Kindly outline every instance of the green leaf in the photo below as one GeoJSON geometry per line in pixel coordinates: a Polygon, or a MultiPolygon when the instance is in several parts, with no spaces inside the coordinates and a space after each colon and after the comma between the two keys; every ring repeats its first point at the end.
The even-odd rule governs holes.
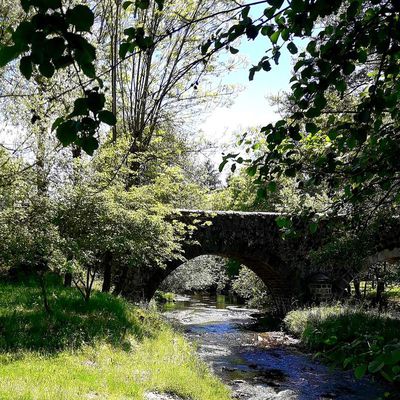
{"type": "Polygon", "coordinates": [[[116,124],[117,120],[115,116],[112,112],[106,110],[102,110],[104,111],[99,112],[98,117],[100,121],[105,123],[111,126],[113,126],[116,124]]]}
{"type": "Polygon", "coordinates": [[[124,42],[120,44],[119,53],[120,58],[124,59],[126,56],[128,52],[132,52],[134,50],[135,46],[133,43],[128,42],[124,42]]]}
{"type": "Polygon", "coordinates": [[[277,43],[280,35],[280,31],[278,30],[276,31],[269,36],[272,43],[275,44],[277,43]]]}
{"type": "Polygon", "coordinates": [[[92,63],[95,60],[96,56],[96,49],[88,42],[84,39],[82,37],[82,40],[78,40],[76,44],[76,46],[74,54],[75,59],[78,63],[80,66],[86,64],[92,63]]]}
{"type": "Polygon", "coordinates": [[[242,19],[246,19],[248,17],[250,9],[250,6],[245,6],[242,11],[241,13],[242,19]]]}
{"type": "Polygon", "coordinates": [[[33,70],[31,57],[27,56],[21,58],[19,67],[20,71],[24,77],[28,80],[31,78],[33,70]]]}
{"type": "Polygon", "coordinates": [[[22,7],[25,12],[25,13],[29,13],[28,12],[31,6],[31,0],[20,0],[21,4],[22,7]]]}
{"type": "Polygon", "coordinates": [[[292,54],[296,54],[298,51],[297,47],[293,42],[289,42],[291,43],[288,43],[287,47],[290,53],[292,54]]]}
{"type": "Polygon", "coordinates": [[[384,366],[385,365],[383,361],[378,357],[378,359],[371,361],[368,365],[368,371],[371,373],[375,373],[381,370],[384,366]]]}
{"type": "Polygon", "coordinates": [[[358,379],[359,379],[363,378],[367,370],[367,366],[366,364],[362,364],[355,368],[354,373],[355,377],[358,379]]]}
{"type": "Polygon", "coordinates": [[[57,59],[61,57],[63,54],[66,48],[65,42],[63,38],[59,37],[56,37],[49,40],[46,40],[45,44],[46,50],[46,54],[53,59],[57,59]]]}
{"type": "Polygon", "coordinates": [[[53,64],[57,70],[58,69],[65,68],[73,63],[73,59],[72,57],[68,55],[69,56],[62,56],[56,59],[53,59],[53,64]]]}
{"type": "Polygon", "coordinates": [[[90,32],[92,26],[94,22],[94,15],[90,8],[84,5],[78,4],[73,9],[69,9],[66,14],[67,23],[74,25],[77,31],[83,31],[90,32]]]}
{"type": "Polygon", "coordinates": [[[335,83],[335,87],[339,92],[344,93],[347,87],[346,83],[344,79],[342,79],[340,80],[335,83]]]}
{"type": "Polygon", "coordinates": [[[364,49],[360,49],[358,52],[357,57],[359,62],[361,63],[365,63],[367,61],[368,55],[367,51],[364,49]]]}
{"type": "Polygon", "coordinates": [[[309,230],[311,234],[315,234],[318,228],[318,223],[316,222],[311,222],[309,225],[309,230]]]}
{"type": "Polygon", "coordinates": [[[310,108],[305,114],[307,118],[313,118],[318,117],[321,113],[321,111],[316,108],[310,108]]]}
{"type": "Polygon", "coordinates": [[[287,29],[283,29],[281,32],[281,36],[284,41],[287,41],[289,37],[289,30],[287,29]]]}
{"type": "Polygon", "coordinates": [[[127,1],[122,4],[124,5],[122,5],[125,10],[133,4],[133,1],[127,1]]]}
{"type": "Polygon", "coordinates": [[[62,117],[58,117],[54,122],[52,125],[51,129],[52,133],[63,121],[64,123],[64,118],[62,117]]]}
{"type": "Polygon", "coordinates": [[[105,98],[104,94],[100,93],[95,92],[97,91],[93,91],[88,94],[87,100],[87,104],[90,111],[96,112],[100,111],[104,106],[105,102],[105,98]]]}
{"type": "Polygon", "coordinates": [[[228,159],[224,159],[220,164],[218,170],[219,168],[219,172],[222,172],[225,166],[228,162],[228,159]]]}
{"type": "Polygon", "coordinates": [[[291,220],[287,217],[283,216],[281,216],[276,218],[276,222],[279,228],[289,228],[291,225],[291,220]]]}
{"type": "Polygon", "coordinates": [[[284,172],[286,176],[291,177],[295,177],[296,175],[296,169],[292,167],[291,168],[287,168],[284,172]]]}
{"type": "Polygon", "coordinates": [[[48,61],[46,62],[44,62],[39,65],[39,70],[42,75],[47,78],[51,78],[54,75],[55,69],[52,63],[48,61]]]}
{"type": "Polygon", "coordinates": [[[86,64],[80,64],[82,71],[88,78],[95,78],[96,76],[96,71],[94,66],[92,63],[88,63],[86,64]]]}
{"type": "Polygon", "coordinates": [[[284,1],[285,0],[268,0],[267,3],[276,8],[280,8],[282,5],[284,1]]]}
{"type": "Polygon", "coordinates": [[[326,106],[327,102],[327,101],[323,93],[318,93],[315,98],[314,101],[314,106],[319,110],[321,110],[326,106]]]}
{"type": "Polygon", "coordinates": [[[345,62],[342,68],[345,75],[350,75],[355,69],[355,65],[353,63],[346,61],[348,62],[345,62]]]}
{"type": "Polygon", "coordinates": [[[314,123],[306,123],[305,127],[307,132],[308,132],[312,134],[316,134],[314,133],[318,132],[318,128],[316,124],[314,123]]]}
{"type": "Polygon", "coordinates": [[[230,47],[229,49],[231,54],[236,54],[240,51],[239,50],[231,46],[230,47]]]}
{"type": "Polygon", "coordinates": [[[99,146],[98,140],[92,136],[88,136],[90,137],[85,137],[81,138],[80,143],[81,146],[84,151],[89,155],[93,155],[94,152],[99,146]]]}
{"type": "Polygon", "coordinates": [[[262,187],[258,188],[256,196],[259,199],[265,199],[267,196],[266,188],[262,187]]]}
{"type": "Polygon", "coordinates": [[[306,8],[305,2],[302,0],[292,0],[291,3],[291,10],[296,13],[300,13],[304,11],[306,8]]]}
{"type": "Polygon", "coordinates": [[[268,183],[267,187],[269,191],[273,193],[274,192],[276,192],[277,188],[277,183],[274,181],[272,181],[268,183]]]}
{"type": "Polygon", "coordinates": [[[22,46],[26,44],[31,42],[33,33],[34,33],[34,27],[32,23],[28,21],[22,21],[18,26],[12,35],[12,38],[15,44],[19,46],[22,46]]]}
{"type": "Polygon", "coordinates": [[[269,61],[263,61],[261,65],[263,70],[268,72],[269,71],[271,70],[271,65],[269,61]]]}
{"type": "Polygon", "coordinates": [[[57,137],[63,145],[64,147],[67,146],[72,143],[77,139],[77,125],[75,121],[71,120],[67,120],[59,125],[57,128],[56,135],[57,137]]]}
{"type": "Polygon", "coordinates": [[[144,10],[148,8],[150,4],[150,1],[148,0],[136,0],[135,5],[140,9],[144,10]]]}
{"type": "Polygon", "coordinates": [[[162,11],[164,7],[164,0],[155,0],[156,3],[158,7],[159,11],[162,11]]]}
{"type": "Polygon", "coordinates": [[[3,67],[13,60],[18,57],[20,53],[17,47],[15,46],[4,46],[0,48],[0,67],[3,67]]]}
{"type": "Polygon", "coordinates": [[[70,116],[88,115],[88,103],[86,98],[79,98],[75,100],[74,104],[74,108],[73,112],[70,116]]]}
{"type": "Polygon", "coordinates": [[[256,26],[251,24],[246,27],[246,35],[248,39],[252,39],[253,40],[258,36],[259,30],[256,26]]]}
{"type": "Polygon", "coordinates": [[[273,33],[273,29],[272,26],[268,25],[263,27],[262,26],[260,33],[264,36],[269,36],[273,33]]]}
{"type": "Polygon", "coordinates": [[[255,175],[257,171],[257,166],[253,165],[249,167],[246,170],[247,174],[250,176],[255,176],[255,175]]]}

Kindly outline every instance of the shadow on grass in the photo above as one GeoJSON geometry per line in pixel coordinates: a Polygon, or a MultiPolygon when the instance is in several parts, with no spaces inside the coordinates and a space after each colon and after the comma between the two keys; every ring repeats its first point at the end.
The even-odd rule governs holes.
{"type": "Polygon", "coordinates": [[[155,322],[153,317],[130,305],[125,301],[107,294],[95,292],[89,302],[85,303],[77,290],[73,288],[64,288],[55,284],[48,286],[48,296],[52,311],[51,315],[46,314],[43,307],[40,289],[33,281],[27,283],[13,284],[0,282],[0,353],[20,351],[38,351],[46,353],[52,353],[61,351],[65,349],[78,349],[84,345],[90,345],[100,342],[105,342],[126,350],[130,349],[129,337],[133,335],[138,339],[149,335],[155,322]]]}

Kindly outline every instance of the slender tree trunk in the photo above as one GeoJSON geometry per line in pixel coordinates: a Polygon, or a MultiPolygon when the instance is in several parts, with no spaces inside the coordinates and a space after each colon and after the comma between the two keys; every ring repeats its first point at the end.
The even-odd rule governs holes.
{"type": "Polygon", "coordinates": [[[44,276],[44,272],[40,272],[38,276],[39,278],[39,284],[40,286],[43,299],[43,302],[44,308],[47,314],[49,315],[52,313],[51,309],[49,305],[46,287],[44,276]]]}
{"type": "Polygon", "coordinates": [[[105,252],[104,261],[104,272],[103,279],[102,292],[109,292],[111,287],[112,267],[112,255],[110,251],[105,252]]]}
{"type": "Polygon", "coordinates": [[[383,295],[385,287],[384,281],[383,280],[379,280],[377,283],[376,302],[377,303],[379,307],[379,311],[382,311],[383,305],[383,295]]]}
{"type": "MultiPolygon", "coordinates": [[[[115,0],[116,5],[115,16],[115,21],[111,38],[111,76],[112,107],[112,111],[116,117],[117,114],[117,79],[118,57],[118,51],[119,37],[118,39],[119,25],[120,0],[115,0]]],[[[114,144],[117,140],[117,128],[115,124],[112,129],[112,141],[114,144]]]]}
{"type": "MultiPolygon", "coordinates": [[[[70,287],[72,286],[73,278],[72,272],[67,272],[64,277],[64,286],[66,287],[70,287]]],[[[80,158],[81,156],[81,148],[79,147],[73,146],[72,149],[72,155],[73,159],[80,158]]],[[[74,171],[73,181],[73,185],[75,186],[77,181],[77,178],[74,171]]],[[[69,255],[69,260],[73,259],[73,254],[69,255]]]]}
{"type": "Polygon", "coordinates": [[[72,285],[72,273],[68,272],[67,272],[64,277],[64,287],[71,287],[72,285]]]}
{"type": "Polygon", "coordinates": [[[361,299],[362,295],[361,297],[360,282],[359,280],[354,280],[353,282],[355,293],[356,298],[361,299]]]}

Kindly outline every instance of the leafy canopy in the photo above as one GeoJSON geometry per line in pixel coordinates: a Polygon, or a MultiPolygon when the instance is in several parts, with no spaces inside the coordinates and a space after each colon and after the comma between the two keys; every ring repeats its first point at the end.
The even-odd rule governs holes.
{"type": "MultiPolygon", "coordinates": [[[[259,71],[269,71],[274,63],[278,65],[282,51],[288,51],[296,57],[291,84],[291,111],[287,117],[273,124],[268,124],[261,129],[267,143],[267,151],[256,158],[248,160],[248,173],[269,190],[273,190],[275,185],[271,183],[283,176],[291,177],[297,180],[299,186],[327,184],[336,196],[336,205],[355,204],[366,200],[378,192],[384,192],[383,196],[394,196],[400,184],[399,163],[399,79],[400,38],[399,21],[400,3],[396,1],[373,1],[353,0],[318,1],[294,0],[288,3],[280,0],[268,0],[262,16],[254,20],[248,16],[252,7],[247,6],[242,9],[238,22],[202,46],[204,55],[224,46],[229,46],[238,38],[244,36],[251,40],[261,35],[269,39],[270,47],[259,63],[250,69],[249,79],[253,80],[259,71]],[[302,156],[303,148],[310,145],[315,140],[321,145],[321,135],[323,139],[323,147],[306,163],[302,156]],[[353,98],[352,108],[330,108],[329,96],[334,96],[344,101],[351,94],[353,98]],[[301,40],[306,42],[304,50],[299,53],[298,45],[301,40]]],[[[224,157],[224,164],[229,161],[244,162],[237,154],[229,154],[224,157]]]]}

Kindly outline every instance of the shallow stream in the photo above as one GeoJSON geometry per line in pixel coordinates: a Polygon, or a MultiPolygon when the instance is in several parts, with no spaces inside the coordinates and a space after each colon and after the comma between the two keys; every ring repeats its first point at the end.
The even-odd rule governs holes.
{"type": "Polygon", "coordinates": [[[174,324],[182,328],[189,340],[197,344],[199,354],[210,366],[215,374],[231,387],[234,398],[246,400],[270,400],[274,399],[297,400],[326,400],[330,399],[345,400],[373,400],[383,397],[385,390],[381,385],[368,379],[356,380],[351,372],[332,371],[326,366],[312,359],[312,357],[301,352],[296,347],[296,340],[279,331],[273,331],[261,333],[257,331],[255,315],[257,310],[247,309],[232,304],[222,297],[192,296],[190,297],[179,297],[175,303],[168,303],[164,308],[164,316],[174,324]]]}

